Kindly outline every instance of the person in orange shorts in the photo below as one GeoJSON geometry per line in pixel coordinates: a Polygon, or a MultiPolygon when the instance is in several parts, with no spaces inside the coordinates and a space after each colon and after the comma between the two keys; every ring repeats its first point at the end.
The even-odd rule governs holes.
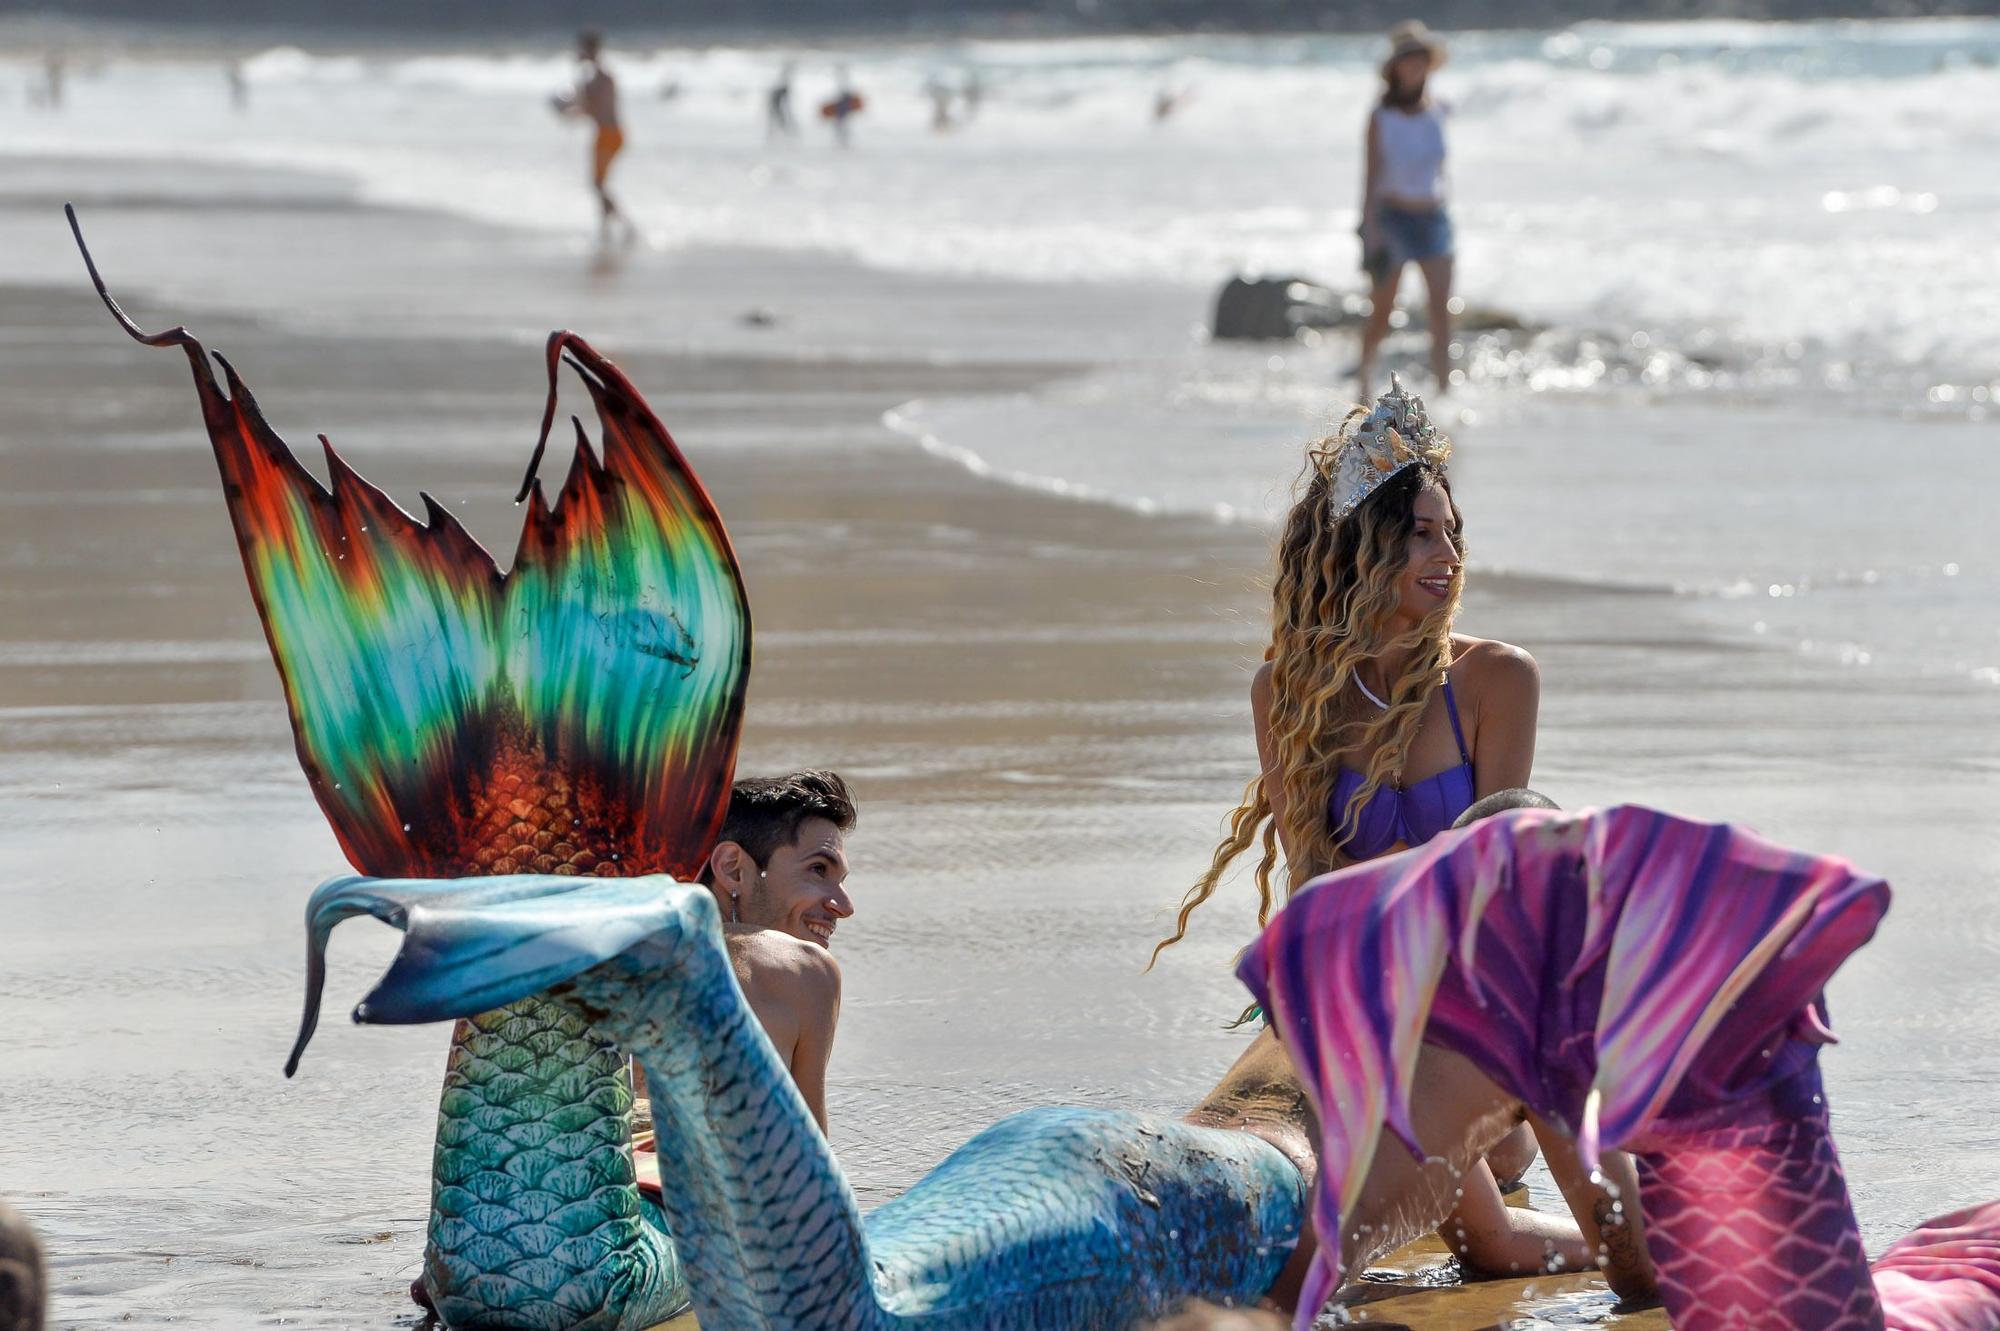
{"type": "Polygon", "coordinates": [[[614,221],[623,227],[628,241],[636,236],[636,230],[608,191],[608,178],[612,163],[625,144],[618,116],[617,83],[602,60],[602,35],[592,28],[579,32],[577,50],[581,68],[575,91],[553,99],[556,110],[566,116],[587,116],[597,127],[592,150],[592,182],[600,207],[600,240],[610,240],[614,221]]]}

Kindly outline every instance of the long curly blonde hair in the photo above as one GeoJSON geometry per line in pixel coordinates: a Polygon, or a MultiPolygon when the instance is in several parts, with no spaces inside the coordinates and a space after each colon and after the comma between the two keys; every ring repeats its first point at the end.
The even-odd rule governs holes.
{"type": "MultiPolygon", "coordinates": [[[[1443,471],[1426,463],[1412,464],[1382,484],[1344,519],[1333,521],[1333,494],[1321,460],[1333,455],[1366,410],[1356,410],[1337,434],[1312,448],[1277,548],[1273,595],[1269,740],[1285,799],[1284,839],[1290,850],[1285,897],[1310,878],[1353,862],[1342,849],[1367,801],[1402,771],[1430,698],[1451,662],[1451,633],[1463,578],[1455,577],[1444,602],[1411,629],[1394,630],[1417,498],[1426,490],[1439,489],[1452,509],[1453,542],[1464,555],[1459,514],[1443,471]],[[1390,684],[1386,711],[1362,701],[1354,679],[1361,664],[1393,651],[1408,651],[1407,664],[1390,684]],[[1365,780],[1334,823],[1329,805],[1342,764],[1358,766],[1365,780]]],[[[1250,781],[1206,872],[1181,900],[1174,933],[1155,946],[1153,957],[1185,937],[1192,912],[1211,897],[1231,864],[1261,836],[1262,857],[1256,871],[1260,925],[1268,923],[1277,902],[1272,879],[1281,856],[1278,827],[1261,773],[1250,781]]]]}

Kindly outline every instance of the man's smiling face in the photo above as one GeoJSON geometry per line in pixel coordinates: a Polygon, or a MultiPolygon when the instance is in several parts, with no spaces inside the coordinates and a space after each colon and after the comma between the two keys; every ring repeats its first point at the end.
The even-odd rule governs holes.
{"type": "Polygon", "coordinates": [[[825,818],[810,817],[801,822],[794,842],[776,848],[741,900],[741,923],[776,930],[828,947],[838,921],[853,915],[853,905],[844,886],[849,871],[841,829],[825,818]]]}

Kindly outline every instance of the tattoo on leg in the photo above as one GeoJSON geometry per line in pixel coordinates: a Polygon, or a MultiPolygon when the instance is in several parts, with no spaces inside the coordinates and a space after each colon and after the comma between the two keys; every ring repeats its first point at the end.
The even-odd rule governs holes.
{"type": "Polygon", "coordinates": [[[1601,1264],[1606,1271],[1638,1272],[1642,1264],[1630,1215],[1623,1203],[1608,1197],[1598,1197],[1593,1209],[1600,1240],[1599,1251],[1601,1264]]]}

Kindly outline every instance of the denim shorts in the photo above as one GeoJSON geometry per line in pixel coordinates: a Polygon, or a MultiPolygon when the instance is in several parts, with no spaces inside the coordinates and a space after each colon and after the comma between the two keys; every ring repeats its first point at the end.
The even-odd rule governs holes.
{"type": "Polygon", "coordinates": [[[1378,216],[1380,234],[1390,262],[1397,265],[1452,255],[1454,247],[1452,225],[1447,211],[1442,205],[1428,211],[1409,211],[1382,203],[1378,216]]]}

